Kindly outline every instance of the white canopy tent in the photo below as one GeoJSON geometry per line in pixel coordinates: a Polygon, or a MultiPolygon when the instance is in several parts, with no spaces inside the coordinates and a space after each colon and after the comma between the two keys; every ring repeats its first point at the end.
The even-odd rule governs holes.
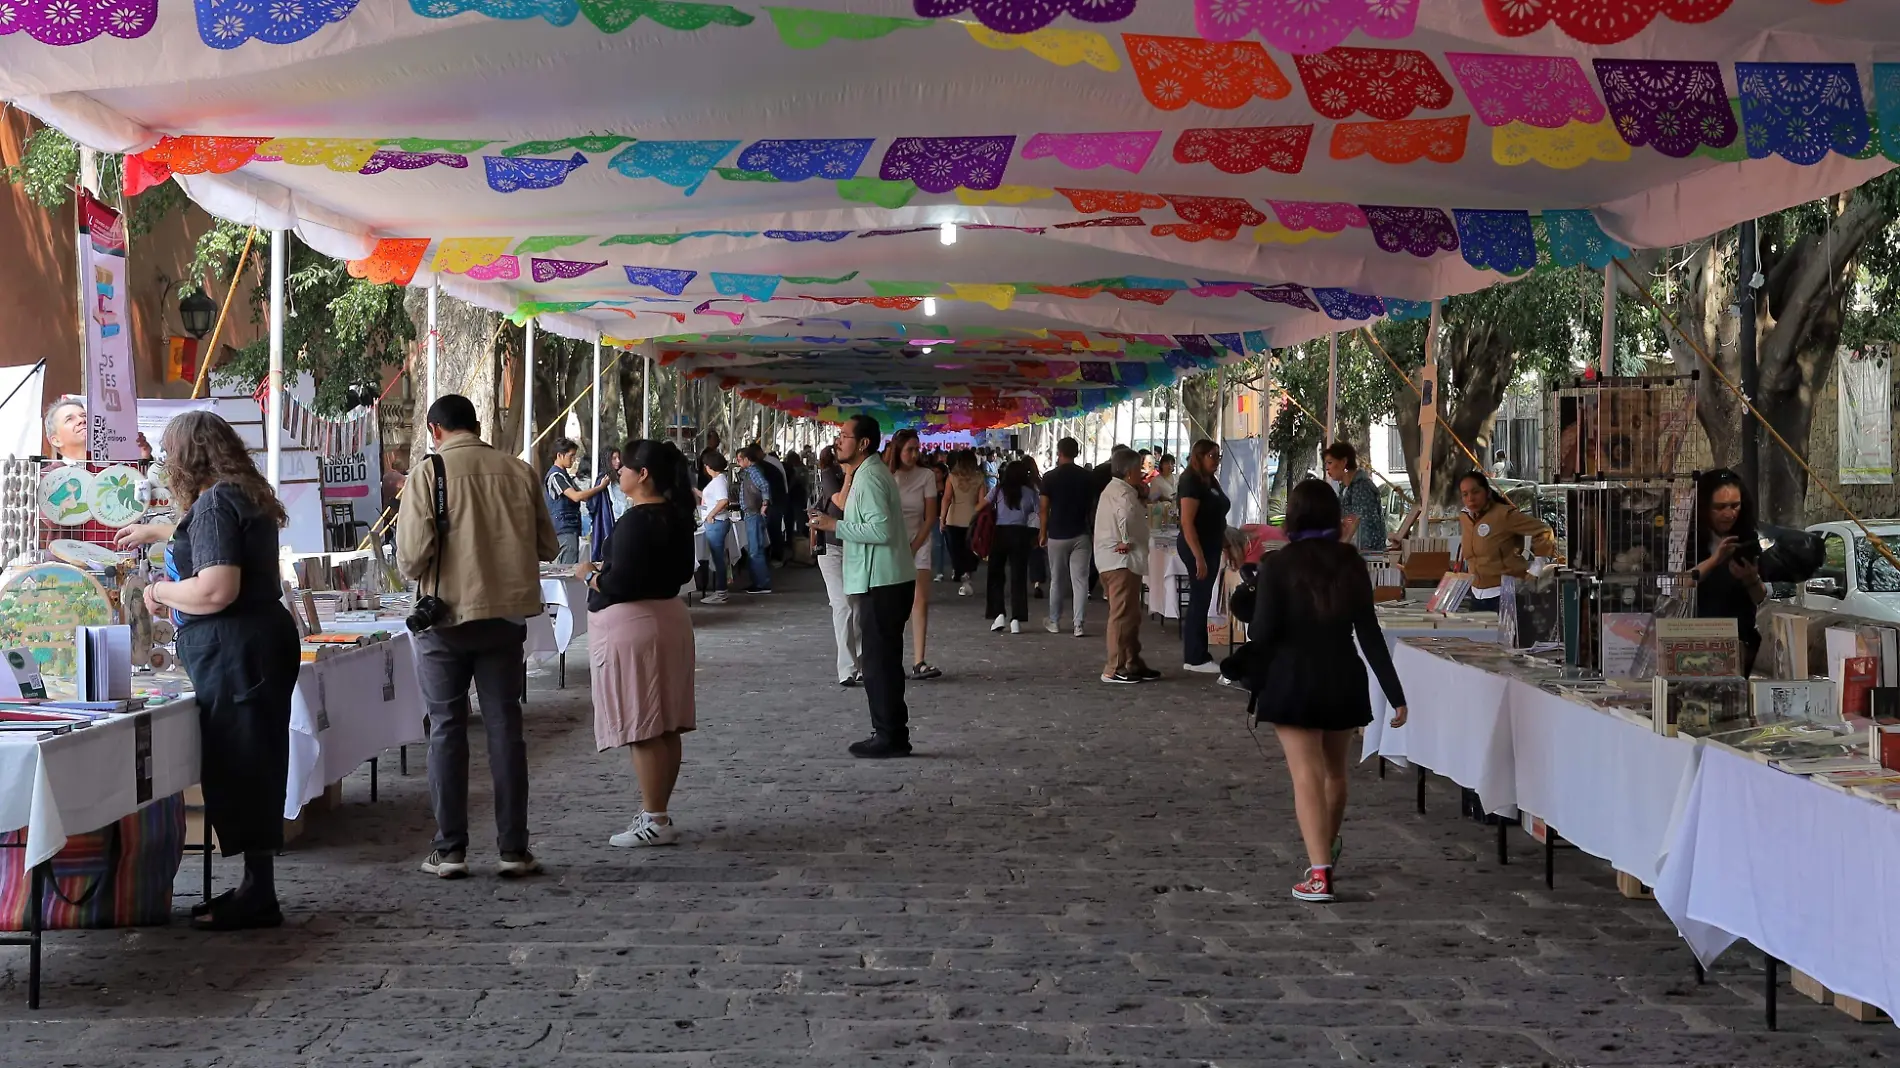
{"type": "Polygon", "coordinates": [[[176,180],[215,215],[297,234],[371,277],[425,284],[571,337],[656,341],[651,353],[788,410],[823,415],[844,398],[954,426],[1080,411],[1242,352],[1292,344],[1546,265],[1602,267],[1625,246],[1671,244],[1868,180],[1900,151],[1899,5],[1853,0],[812,0],[804,7],[605,0],[4,0],[0,22],[0,94],[95,148],[138,153],[136,181],[176,180]]]}

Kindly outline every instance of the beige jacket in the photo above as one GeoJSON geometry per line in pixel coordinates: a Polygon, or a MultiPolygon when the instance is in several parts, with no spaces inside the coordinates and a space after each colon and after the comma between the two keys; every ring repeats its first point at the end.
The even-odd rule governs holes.
{"type": "Polygon", "coordinates": [[[485,443],[472,433],[448,436],[439,448],[446,476],[449,523],[445,552],[437,543],[434,464],[426,459],[415,467],[403,493],[397,528],[398,565],[405,578],[418,582],[421,594],[435,593],[435,559],[442,552],[440,594],[453,612],[446,626],[483,619],[532,617],[544,613],[538,562],[554,560],[560,550],[539,477],[526,463],[485,443]]]}
{"type": "Polygon", "coordinates": [[[1140,491],[1123,479],[1112,479],[1102,492],[1097,508],[1094,527],[1093,554],[1097,571],[1103,573],[1128,568],[1138,574],[1146,574],[1150,539],[1147,510],[1140,491]],[[1116,546],[1126,543],[1129,547],[1126,553],[1116,552],[1116,546]]]}
{"type": "Polygon", "coordinates": [[[942,507],[942,522],[945,526],[968,527],[973,524],[975,513],[984,496],[985,481],[981,475],[973,474],[963,475],[951,474],[944,484],[942,507]]]}
{"type": "Polygon", "coordinates": [[[1528,563],[1523,554],[1523,538],[1531,537],[1533,556],[1549,559],[1558,558],[1560,552],[1551,527],[1507,503],[1493,502],[1483,515],[1475,518],[1461,510],[1461,554],[1473,579],[1472,586],[1477,589],[1492,589],[1498,587],[1504,574],[1521,577],[1528,573],[1528,563]]]}

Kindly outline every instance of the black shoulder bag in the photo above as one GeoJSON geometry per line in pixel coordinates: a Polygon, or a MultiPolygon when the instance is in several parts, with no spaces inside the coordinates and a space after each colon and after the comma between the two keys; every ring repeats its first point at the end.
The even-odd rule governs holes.
{"type": "Polygon", "coordinates": [[[450,528],[447,500],[445,464],[439,452],[428,456],[434,478],[434,498],[436,542],[435,578],[433,592],[421,595],[419,587],[415,608],[405,621],[409,631],[420,633],[438,625],[450,616],[450,609],[439,597],[443,557],[447,549],[447,538],[450,528]]]}

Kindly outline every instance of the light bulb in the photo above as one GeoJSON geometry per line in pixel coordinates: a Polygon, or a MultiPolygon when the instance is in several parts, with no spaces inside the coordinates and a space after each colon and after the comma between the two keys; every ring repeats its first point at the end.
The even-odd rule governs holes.
{"type": "Polygon", "coordinates": [[[933,351],[933,347],[926,345],[921,348],[922,354],[927,355],[933,351]]]}
{"type": "Polygon", "coordinates": [[[946,246],[954,245],[957,240],[957,227],[955,223],[947,221],[941,224],[940,233],[941,243],[946,246]]]}
{"type": "Polygon", "coordinates": [[[937,312],[937,305],[936,298],[932,297],[925,297],[922,306],[924,314],[928,317],[933,317],[937,312]]]}

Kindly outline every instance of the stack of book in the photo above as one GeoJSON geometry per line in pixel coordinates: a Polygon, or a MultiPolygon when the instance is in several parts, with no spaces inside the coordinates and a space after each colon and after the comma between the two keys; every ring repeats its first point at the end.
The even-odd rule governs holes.
{"type": "Polygon", "coordinates": [[[1754,725],[1749,682],[1742,674],[1741,649],[1734,619],[1658,619],[1653,626],[1657,651],[1656,674],[1652,682],[1652,727],[1658,732],[1672,737],[1680,733],[1698,737],[1754,725]]]}

